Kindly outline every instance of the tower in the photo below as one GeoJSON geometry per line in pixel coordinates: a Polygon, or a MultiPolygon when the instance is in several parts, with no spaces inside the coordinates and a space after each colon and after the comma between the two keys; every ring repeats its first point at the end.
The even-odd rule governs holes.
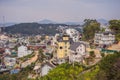
{"type": "Polygon", "coordinates": [[[2,33],[5,27],[5,17],[3,15],[2,19],[3,17],[3,23],[1,27],[0,28],[0,33],[2,33]]]}

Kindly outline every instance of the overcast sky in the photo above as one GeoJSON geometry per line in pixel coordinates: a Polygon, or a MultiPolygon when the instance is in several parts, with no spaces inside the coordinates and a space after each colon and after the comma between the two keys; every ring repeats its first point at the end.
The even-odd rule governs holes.
{"type": "Polygon", "coordinates": [[[113,19],[120,19],[120,0],[0,0],[0,22],[2,22],[2,16],[5,16],[5,21],[8,22],[30,22],[39,21],[43,19],[48,19],[59,22],[74,21],[82,21],[86,18],[98,19],[103,18],[108,20],[113,19]]]}

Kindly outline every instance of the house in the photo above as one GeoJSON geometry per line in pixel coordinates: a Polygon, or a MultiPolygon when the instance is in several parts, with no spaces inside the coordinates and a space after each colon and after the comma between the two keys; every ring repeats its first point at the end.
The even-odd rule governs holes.
{"type": "Polygon", "coordinates": [[[95,33],[94,42],[95,44],[100,45],[110,45],[114,43],[115,41],[115,34],[111,31],[109,30],[111,29],[105,29],[105,32],[101,32],[95,33]]]}
{"type": "Polygon", "coordinates": [[[84,43],[78,42],[74,42],[74,43],[70,45],[70,51],[69,58],[69,62],[82,62],[84,57],[86,54],[86,47],[84,43]]]}
{"type": "Polygon", "coordinates": [[[63,36],[58,38],[57,41],[57,59],[59,59],[66,58],[69,54],[70,40],[69,36],[67,35],[63,35],[63,36]]]}
{"type": "Polygon", "coordinates": [[[45,62],[47,63],[43,63],[41,66],[40,73],[41,76],[43,76],[47,75],[50,70],[54,68],[54,66],[48,62],[45,62]]]}
{"type": "Polygon", "coordinates": [[[22,45],[23,46],[18,47],[18,57],[22,57],[27,55],[32,53],[29,53],[27,47],[22,45]]]}
{"type": "Polygon", "coordinates": [[[4,34],[0,34],[0,40],[8,40],[10,38],[4,34]]]}
{"type": "Polygon", "coordinates": [[[68,29],[66,29],[66,34],[70,36],[73,40],[74,42],[78,42],[80,37],[79,36],[79,32],[77,30],[70,28],[68,29]]]}
{"type": "Polygon", "coordinates": [[[4,64],[9,67],[13,67],[16,63],[16,58],[7,56],[5,57],[4,58],[4,64]]]}
{"type": "Polygon", "coordinates": [[[11,53],[10,49],[8,48],[5,49],[5,54],[6,54],[10,55],[11,53]]]}
{"type": "Polygon", "coordinates": [[[19,73],[20,69],[12,69],[11,71],[10,69],[10,74],[15,74],[19,73]]]}

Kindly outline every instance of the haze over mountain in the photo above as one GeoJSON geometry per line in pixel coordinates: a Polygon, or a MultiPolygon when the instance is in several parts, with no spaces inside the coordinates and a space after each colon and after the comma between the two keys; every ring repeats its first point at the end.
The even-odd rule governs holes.
{"type": "Polygon", "coordinates": [[[102,24],[108,24],[108,21],[104,19],[100,18],[102,19],[97,19],[98,22],[102,24]]]}
{"type": "Polygon", "coordinates": [[[51,20],[45,19],[40,21],[37,23],[44,24],[52,24],[50,23],[55,24],[57,23],[51,20]]]}
{"type": "Polygon", "coordinates": [[[47,19],[45,19],[40,21],[37,23],[44,24],[61,24],[74,25],[79,25],[84,23],[82,22],[73,22],[75,21],[71,22],[73,21],[65,22],[58,22],[47,19]]]}
{"type": "MultiPolygon", "coordinates": [[[[84,24],[84,20],[81,22],[70,21],[66,22],[61,22],[53,21],[48,19],[44,19],[42,20],[34,23],[45,24],[60,24],[73,25],[80,25],[84,24]]],[[[98,22],[104,25],[104,24],[108,24],[108,21],[105,19],[100,18],[102,19],[97,19],[98,22]]],[[[5,27],[13,25],[18,24],[20,23],[12,22],[8,22],[4,24],[4,28],[5,27]]],[[[0,23],[0,27],[3,27],[3,23],[0,23]]],[[[22,22],[23,23],[27,23],[27,22],[22,22]]],[[[30,23],[32,22],[28,22],[29,23],[30,23]]]]}
{"type": "Polygon", "coordinates": [[[6,27],[11,26],[19,23],[13,22],[8,22],[6,23],[2,24],[4,23],[0,23],[0,27],[6,27]]]}

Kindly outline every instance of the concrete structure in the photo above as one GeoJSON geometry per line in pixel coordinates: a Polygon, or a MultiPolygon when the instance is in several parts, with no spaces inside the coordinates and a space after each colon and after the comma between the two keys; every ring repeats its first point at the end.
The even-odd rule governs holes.
{"type": "Polygon", "coordinates": [[[83,62],[83,58],[86,54],[86,48],[85,44],[78,42],[74,42],[76,43],[71,44],[70,48],[69,61],[70,62],[83,62]]]}
{"type": "Polygon", "coordinates": [[[40,72],[41,70],[40,75],[43,76],[47,75],[50,70],[54,68],[55,67],[50,64],[51,63],[46,62],[48,63],[44,63],[41,65],[41,69],[40,72]]]}
{"type": "Polygon", "coordinates": [[[68,35],[63,35],[63,36],[58,38],[57,43],[57,58],[59,59],[66,58],[69,54],[70,40],[70,39],[68,35]]]}
{"type": "Polygon", "coordinates": [[[77,30],[69,28],[70,29],[66,29],[66,34],[70,36],[73,40],[74,42],[78,42],[79,40],[79,32],[77,30]]]}
{"type": "Polygon", "coordinates": [[[18,57],[22,57],[27,55],[31,53],[28,53],[28,51],[27,47],[22,45],[23,46],[18,47],[18,57]]]}
{"type": "Polygon", "coordinates": [[[95,44],[102,45],[110,45],[114,43],[115,41],[115,36],[113,32],[112,32],[108,29],[106,29],[105,32],[103,32],[95,33],[94,42],[95,44]]]}
{"type": "Polygon", "coordinates": [[[7,40],[9,37],[3,34],[0,34],[0,40],[7,40]]]}
{"type": "Polygon", "coordinates": [[[5,49],[5,54],[6,54],[10,55],[11,53],[10,49],[8,48],[5,49]]]}
{"type": "Polygon", "coordinates": [[[11,57],[7,56],[9,57],[4,57],[4,62],[6,66],[8,66],[13,67],[16,63],[16,58],[11,57]]]}

